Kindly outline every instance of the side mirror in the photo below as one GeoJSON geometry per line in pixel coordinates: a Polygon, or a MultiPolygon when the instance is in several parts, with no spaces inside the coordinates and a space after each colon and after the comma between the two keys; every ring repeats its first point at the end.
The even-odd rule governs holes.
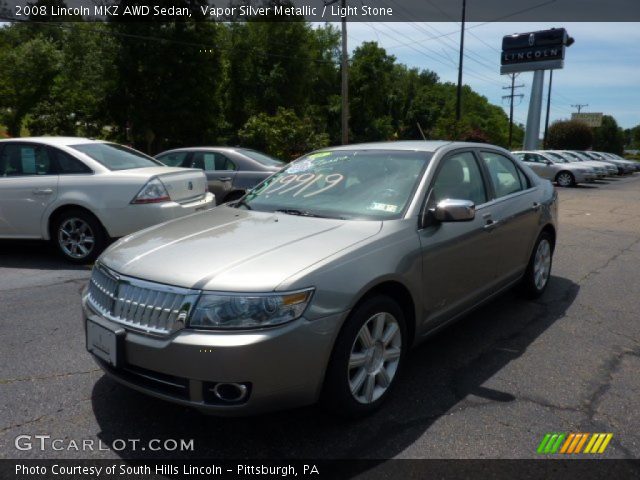
{"type": "Polygon", "coordinates": [[[549,160],[545,160],[545,164],[548,165],[552,165],[553,163],[553,162],[549,160]]]}
{"type": "Polygon", "coordinates": [[[459,222],[470,221],[475,218],[475,205],[472,201],[466,200],[450,199],[446,199],[439,202],[432,211],[434,219],[440,222],[459,222]]]}

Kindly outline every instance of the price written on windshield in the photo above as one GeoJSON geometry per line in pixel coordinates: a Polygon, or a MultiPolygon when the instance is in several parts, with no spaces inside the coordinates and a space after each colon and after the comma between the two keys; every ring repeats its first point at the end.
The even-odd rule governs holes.
{"type": "Polygon", "coordinates": [[[301,196],[305,198],[314,196],[333,188],[344,180],[344,175],[337,173],[327,175],[321,174],[303,173],[301,174],[293,174],[284,176],[277,181],[271,184],[264,192],[264,193],[281,195],[292,192],[291,196],[296,197],[304,192],[308,192],[301,196]],[[310,190],[313,185],[314,188],[321,187],[315,190],[310,190]]]}

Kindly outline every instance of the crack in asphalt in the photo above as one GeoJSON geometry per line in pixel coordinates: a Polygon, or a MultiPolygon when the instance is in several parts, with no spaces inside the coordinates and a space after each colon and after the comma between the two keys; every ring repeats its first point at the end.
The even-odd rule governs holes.
{"type": "Polygon", "coordinates": [[[90,374],[96,372],[101,371],[101,368],[91,369],[91,370],[76,372],[70,372],[54,374],[46,376],[39,376],[19,378],[9,379],[0,379],[0,385],[6,385],[19,382],[35,381],[52,379],[69,377],[73,376],[90,374]]]}
{"type": "Polygon", "coordinates": [[[635,241],[633,241],[630,245],[619,251],[608,259],[605,264],[589,272],[582,277],[576,282],[580,285],[590,277],[594,274],[597,274],[606,269],[610,264],[616,260],[621,256],[630,251],[636,246],[640,244],[640,238],[636,237],[635,241]]]}

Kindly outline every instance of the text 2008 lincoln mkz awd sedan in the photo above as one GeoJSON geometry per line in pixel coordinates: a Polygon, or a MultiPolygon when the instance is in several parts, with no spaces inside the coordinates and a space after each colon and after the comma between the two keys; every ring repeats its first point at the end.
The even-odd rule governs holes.
{"type": "Polygon", "coordinates": [[[344,146],[307,154],[256,187],[240,201],[135,233],[116,242],[98,259],[83,298],[87,347],[105,371],[124,384],[151,395],[218,414],[245,414],[314,403],[319,400],[333,410],[349,417],[365,414],[380,406],[392,388],[409,350],[432,332],[517,283],[529,297],[542,294],[549,278],[556,235],[557,200],[553,187],[501,148],[480,144],[440,142],[401,142],[344,146]]]}

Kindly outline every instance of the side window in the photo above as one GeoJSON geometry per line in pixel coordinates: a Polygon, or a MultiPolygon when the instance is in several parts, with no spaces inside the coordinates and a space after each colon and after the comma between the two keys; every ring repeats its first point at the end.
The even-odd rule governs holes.
{"type": "Polygon", "coordinates": [[[528,182],[525,176],[520,171],[511,159],[498,153],[483,151],[481,155],[482,160],[487,168],[495,190],[496,199],[528,188],[528,182]]]}
{"type": "Polygon", "coordinates": [[[57,172],[60,174],[81,174],[94,173],[91,169],[79,160],[71,156],[66,153],[56,149],[55,149],[50,152],[52,152],[57,165],[57,172]]]}
{"type": "Polygon", "coordinates": [[[474,156],[471,152],[462,152],[443,159],[435,179],[433,186],[433,198],[436,203],[445,199],[451,199],[468,200],[472,201],[477,205],[487,202],[487,196],[481,172],[474,156]]]}
{"type": "Polygon", "coordinates": [[[160,162],[167,166],[174,167],[185,167],[184,163],[186,159],[190,152],[175,152],[161,155],[156,158],[160,162]]]}
{"type": "Polygon", "coordinates": [[[535,158],[534,158],[533,154],[529,153],[524,153],[526,154],[517,154],[518,157],[522,160],[526,162],[535,162],[535,158]]]}
{"type": "Polygon", "coordinates": [[[235,165],[229,158],[222,154],[218,153],[216,157],[216,170],[236,170],[236,166],[235,165]]]}
{"type": "Polygon", "coordinates": [[[0,176],[7,176],[45,175],[54,173],[52,162],[46,148],[41,146],[24,144],[5,144],[0,156],[0,176]]]}
{"type": "Polygon", "coordinates": [[[193,160],[193,168],[197,168],[208,171],[212,171],[216,170],[216,165],[215,160],[216,156],[215,153],[209,152],[195,152],[193,160]]]}

